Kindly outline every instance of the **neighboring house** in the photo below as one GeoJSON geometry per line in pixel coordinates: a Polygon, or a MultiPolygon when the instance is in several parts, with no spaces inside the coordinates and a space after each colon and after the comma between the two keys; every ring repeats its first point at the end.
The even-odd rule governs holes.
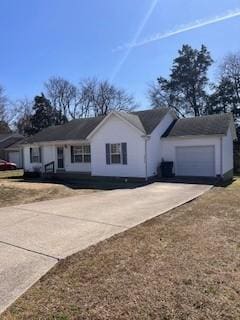
{"type": "Polygon", "coordinates": [[[88,173],[94,176],[148,178],[156,176],[159,165],[163,161],[174,161],[174,173],[178,176],[197,176],[230,178],[233,173],[233,141],[236,137],[232,114],[213,115],[195,118],[177,119],[175,113],[166,108],[127,113],[123,112],[111,112],[108,116],[75,120],[60,126],[50,127],[29,138],[23,148],[24,158],[24,168],[26,172],[39,171],[45,172],[52,169],[56,173],[77,175],[81,173],[88,173]]]}
{"type": "Polygon", "coordinates": [[[23,166],[23,155],[21,145],[22,140],[23,142],[23,136],[19,134],[8,133],[6,134],[0,134],[0,159],[6,160],[12,162],[16,164],[18,168],[22,168],[23,166]]]}

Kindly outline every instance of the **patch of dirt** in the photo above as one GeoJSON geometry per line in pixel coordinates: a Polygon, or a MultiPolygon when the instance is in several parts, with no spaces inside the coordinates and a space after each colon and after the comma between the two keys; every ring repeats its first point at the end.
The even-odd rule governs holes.
{"type": "Polygon", "coordinates": [[[0,179],[0,207],[4,207],[21,204],[29,203],[38,201],[49,200],[72,196],[88,194],[95,191],[88,189],[90,190],[83,189],[75,190],[63,185],[58,184],[30,182],[25,182],[13,180],[8,180],[0,179]]]}
{"type": "Polygon", "coordinates": [[[2,320],[25,319],[59,319],[113,320],[126,319],[130,320],[141,319],[176,320],[203,320],[210,319],[235,320],[240,319],[240,191],[239,182],[227,188],[215,188],[197,199],[121,234],[115,236],[76,254],[60,262],[21,297],[0,317],[2,320]]]}

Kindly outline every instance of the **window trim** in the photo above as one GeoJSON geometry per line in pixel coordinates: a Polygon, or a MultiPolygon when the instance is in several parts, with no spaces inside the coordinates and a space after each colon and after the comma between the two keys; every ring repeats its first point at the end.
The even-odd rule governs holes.
{"type": "Polygon", "coordinates": [[[83,144],[79,145],[75,145],[71,146],[71,151],[70,149],[71,155],[71,163],[91,163],[91,145],[89,144],[83,144]],[[76,148],[80,148],[80,147],[82,148],[82,152],[80,152],[76,154],[74,154],[74,149],[76,148]],[[76,161],[75,157],[77,156],[81,156],[82,160],[83,161],[76,161]],[[85,156],[90,156],[90,161],[85,161],[85,156]],[[85,152],[84,147],[85,147],[88,146],[89,148],[89,152],[85,152]]]}

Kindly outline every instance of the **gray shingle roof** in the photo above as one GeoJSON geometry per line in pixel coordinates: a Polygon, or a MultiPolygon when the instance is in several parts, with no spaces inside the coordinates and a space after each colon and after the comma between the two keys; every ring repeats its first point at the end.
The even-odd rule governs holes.
{"type": "Polygon", "coordinates": [[[192,118],[187,118],[179,119],[173,122],[163,135],[162,137],[176,137],[184,136],[207,135],[218,135],[223,134],[223,135],[227,134],[227,131],[232,120],[232,113],[225,113],[227,114],[211,115],[192,118]]]}
{"type": "Polygon", "coordinates": [[[3,133],[1,134],[0,135],[0,141],[4,140],[9,137],[12,136],[12,133],[3,133]]]}
{"type": "Polygon", "coordinates": [[[50,141],[75,140],[84,140],[97,126],[104,118],[100,116],[98,117],[90,118],[73,120],[63,125],[49,127],[34,135],[29,137],[27,140],[27,143],[41,142],[50,141]]]}
{"type": "Polygon", "coordinates": [[[21,134],[17,133],[0,133],[0,141],[2,141],[12,137],[20,137],[22,138],[23,136],[21,134]]]}
{"type": "Polygon", "coordinates": [[[5,139],[1,141],[0,142],[0,149],[5,149],[15,144],[20,142],[23,138],[23,136],[19,135],[14,135],[12,134],[7,137],[5,137],[5,139]]]}
{"type": "Polygon", "coordinates": [[[24,144],[26,140],[26,138],[22,138],[24,139],[21,139],[6,147],[5,146],[5,150],[12,150],[19,149],[23,146],[21,145],[24,144]]]}
{"type": "Polygon", "coordinates": [[[153,109],[141,111],[133,112],[131,113],[137,115],[142,123],[145,130],[146,134],[151,134],[152,132],[161,121],[164,117],[169,111],[169,109],[167,108],[160,108],[156,109],[153,109]]]}
{"type": "MultiPolygon", "coordinates": [[[[73,140],[82,140],[86,139],[89,134],[98,126],[105,117],[103,115],[98,117],[90,118],[73,120],[63,125],[49,127],[34,135],[27,138],[26,143],[35,143],[39,142],[73,140]]],[[[150,134],[160,122],[170,109],[164,108],[159,108],[161,109],[147,110],[128,113],[120,112],[121,116],[133,125],[139,129],[147,134],[150,134]]]]}

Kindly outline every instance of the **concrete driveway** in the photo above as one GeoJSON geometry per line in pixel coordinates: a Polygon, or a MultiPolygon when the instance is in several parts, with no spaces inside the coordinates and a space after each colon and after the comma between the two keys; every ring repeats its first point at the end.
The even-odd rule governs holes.
{"type": "Polygon", "coordinates": [[[67,198],[5,208],[0,208],[0,313],[2,311],[61,259],[78,251],[154,217],[195,198],[210,189],[210,186],[204,185],[184,184],[154,183],[150,185],[135,189],[107,191],[88,194],[67,198]]]}

